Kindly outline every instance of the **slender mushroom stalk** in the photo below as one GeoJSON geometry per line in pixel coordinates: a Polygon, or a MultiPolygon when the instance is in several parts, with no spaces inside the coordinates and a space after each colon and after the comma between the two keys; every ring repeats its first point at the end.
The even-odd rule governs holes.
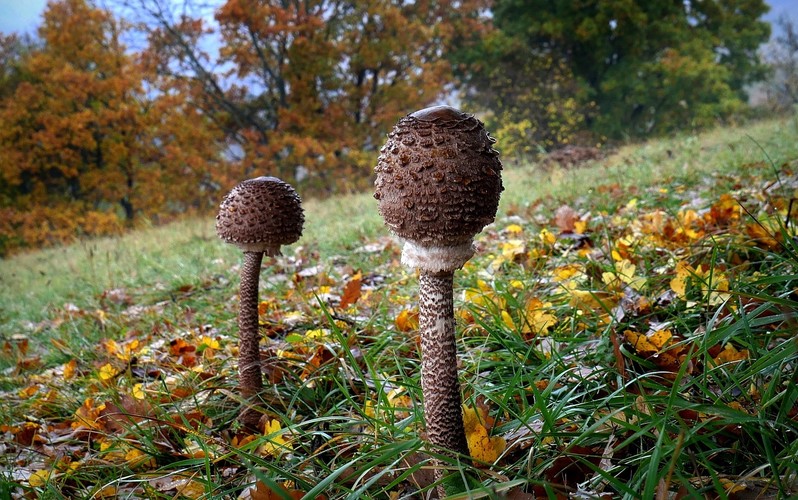
{"type": "Polygon", "coordinates": [[[253,407],[263,386],[260,362],[258,308],[259,277],[263,256],[277,256],[281,254],[280,246],[296,242],[301,236],[304,219],[300,198],[292,186],[274,177],[260,177],[244,181],[234,187],[222,202],[216,220],[217,233],[222,240],[237,246],[244,251],[244,262],[241,268],[238,324],[239,328],[239,389],[243,397],[254,404],[241,409],[239,423],[252,430],[257,430],[261,414],[253,407]]]}
{"type": "Polygon", "coordinates": [[[503,187],[500,174],[502,166],[490,137],[479,120],[448,106],[436,106],[418,111],[401,119],[389,135],[376,166],[375,197],[379,203],[379,211],[391,232],[405,240],[402,255],[403,265],[419,270],[420,300],[419,312],[422,353],[422,387],[426,428],[430,442],[447,450],[451,456],[469,454],[463,425],[460,389],[457,377],[457,364],[453,307],[453,273],[467,262],[473,254],[473,237],[494,220],[503,187]]]}

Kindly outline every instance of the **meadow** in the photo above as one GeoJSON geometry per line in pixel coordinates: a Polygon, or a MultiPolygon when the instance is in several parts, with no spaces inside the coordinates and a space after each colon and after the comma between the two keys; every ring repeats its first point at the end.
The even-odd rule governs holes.
{"type": "MultiPolygon", "coordinates": [[[[785,498],[798,494],[797,273],[798,119],[789,116],[624,146],[587,165],[564,167],[504,158],[504,190],[497,220],[477,237],[478,253],[455,277],[459,364],[472,465],[450,464],[449,474],[466,478],[463,498],[785,498]]],[[[421,498],[435,491],[430,458],[438,453],[425,445],[420,383],[415,274],[399,265],[400,246],[383,226],[370,193],[305,202],[306,224],[302,240],[263,265],[260,291],[261,355],[268,387],[263,396],[264,430],[255,436],[237,428],[235,418],[243,401],[236,393],[238,250],[217,240],[211,216],[0,260],[0,398],[0,498],[421,498]]]]}

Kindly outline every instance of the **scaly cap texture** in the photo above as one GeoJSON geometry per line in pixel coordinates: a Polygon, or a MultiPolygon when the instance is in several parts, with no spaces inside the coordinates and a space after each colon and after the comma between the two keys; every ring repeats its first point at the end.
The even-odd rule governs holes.
{"type": "Polygon", "coordinates": [[[304,217],[299,196],[291,185],[274,177],[259,177],[241,182],[231,190],[222,202],[216,220],[217,233],[222,240],[236,245],[244,251],[263,252],[271,256],[280,254],[280,246],[294,243],[301,237],[304,217]]]}
{"type": "Polygon", "coordinates": [[[500,173],[502,168],[498,152],[491,147],[496,141],[488,135],[479,119],[448,106],[436,106],[418,111],[401,119],[390,133],[381,151],[376,168],[375,197],[378,201],[379,211],[388,227],[393,233],[407,241],[402,260],[409,265],[433,272],[452,270],[462,266],[472,254],[471,245],[473,237],[494,220],[503,188],[500,173]],[[453,260],[446,256],[451,246],[457,255],[453,260]]]}

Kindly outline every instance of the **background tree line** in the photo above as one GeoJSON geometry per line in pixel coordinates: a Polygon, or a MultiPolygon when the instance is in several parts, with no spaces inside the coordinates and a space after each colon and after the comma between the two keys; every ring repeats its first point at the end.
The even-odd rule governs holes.
{"type": "Polygon", "coordinates": [[[482,117],[498,137],[505,155],[533,154],[577,141],[603,141],[647,136],[716,123],[745,109],[747,86],[766,77],[769,67],[756,53],[769,36],[770,26],[760,18],[768,10],[763,0],[414,0],[222,0],[211,9],[191,0],[117,0],[110,10],[87,0],[50,0],[36,38],[3,35],[0,42],[0,253],[68,241],[76,236],[113,234],[144,221],[162,223],[182,214],[214,210],[222,193],[244,177],[273,174],[295,184],[303,195],[320,195],[368,188],[379,147],[397,119],[408,112],[443,99],[459,99],[461,107],[482,117]]]}

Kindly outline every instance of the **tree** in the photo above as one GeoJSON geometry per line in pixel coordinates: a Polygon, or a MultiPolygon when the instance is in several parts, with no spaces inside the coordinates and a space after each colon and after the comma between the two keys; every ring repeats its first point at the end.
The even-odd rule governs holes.
{"type": "Polygon", "coordinates": [[[780,35],[776,37],[766,54],[766,59],[773,70],[773,75],[768,84],[768,90],[770,94],[770,99],[777,108],[788,108],[798,103],[798,29],[792,19],[783,14],[778,20],[780,35]]]}
{"type": "Polygon", "coordinates": [[[503,153],[513,156],[534,156],[544,149],[548,150],[572,141],[575,135],[585,127],[585,120],[589,113],[589,102],[584,86],[580,85],[564,58],[552,50],[544,48],[528,52],[523,42],[500,31],[493,31],[483,37],[480,45],[468,50],[460,50],[452,56],[460,70],[459,75],[466,90],[465,98],[469,107],[482,114],[488,128],[497,139],[503,153]]]}
{"type": "Polygon", "coordinates": [[[35,47],[35,43],[30,37],[26,36],[20,38],[17,34],[6,35],[0,34],[0,99],[4,99],[14,91],[19,84],[26,78],[25,71],[25,63],[31,52],[35,47]]]}
{"type": "MultiPolygon", "coordinates": [[[[442,56],[452,42],[468,38],[470,30],[480,30],[482,0],[344,2],[331,0],[228,0],[215,11],[215,27],[200,15],[171,12],[171,3],[165,0],[127,0],[127,5],[145,16],[143,28],[150,33],[149,59],[163,77],[190,88],[204,111],[225,130],[231,153],[239,154],[241,167],[229,171],[239,179],[257,173],[270,173],[295,183],[302,190],[345,190],[370,184],[370,173],[383,137],[399,116],[437,100],[450,80],[450,66],[442,56]],[[206,47],[218,46],[218,54],[206,47]]],[[[182,12],[193,12],[190,1],[182,12]]]]}
{"type": "Polygon", "coordinates": [[[756,57],[756,49],[769,37],[769,25],[759,19],[768,9],[763,0],[652,1],[636,0],[497,0],[493,13],[496,27],[507,36],[521,43],[523,54],[532,59],[548,54],[562,59],[573,74],[575,83],[585,88],[580,94],[583,105],[594,101],[598,111],[594,118],[589,111],[585,119],[595,132],[613,137],[664,133],[677,128],[705,125],[734,111],[742,105],[746,85],[762,77],[765,69],[756,57]]]}
{"type": "Polygon", "coordinates": [[[105,234],[117,232],[140,216],[150,216],[196,203],[199,180],[211,165],[203,165],[194,172],[201,159],[212,159],[214,140],[205,134],[204,117],[184,105],[184,99],[175,94],[148,94],[143,87],[144,72],[120,41],[123,27],[108,11],[94,7],[84,0],[63,0],[49,3],[39,32],[41,47],[33,50],[24,62],[24,76],[0,104],[0,162],[3,166],[0,176],[8,188],[2,201],[3,221],[0,230],[0,254],[16,246],[36,246],[70,240],[78,234],[105,234]]]}

